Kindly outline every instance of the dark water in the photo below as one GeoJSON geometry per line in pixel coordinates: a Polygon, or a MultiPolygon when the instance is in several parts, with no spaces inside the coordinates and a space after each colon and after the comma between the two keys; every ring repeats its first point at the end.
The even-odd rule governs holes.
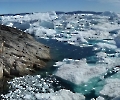
{"type": "MultiPolygon", "coordinates": [[[[57,70],[56,67],[52,66],[56,63],[54,62],[61,61],[65,58],[75,59],[79,59],[79,60],[83,58],[88,58],[92,56],[94,57],[95,55],[98,51],[94,52],[96,51],[93,51],[93,46],[85,47],[80,47],[68,44],[67,42],[60,42],[56,40],[51,39],[45,40],[47,39],[37,38],[35,37],[36,40],[41,43],[45,44],[45,45],[50,47],[50,53],[52,57],[50,61],[47,64],[46,68],[36,72],[35,74],[39,74],[43,76],[41,77],[48,77],[48,76],[53,74],[53,72],[57,70]]],[[[55,76],[54,77],[59,81],[59,85],[65,88],[66,89],[68,89],[72,91],[72,92],[76,92],[74,90],[74,84],[73,84],[55,76]]],[[[94,90],[92,90],[88,93],[83,95],[86,97],[86,100],[90,100],[92,98],[96,98],[99,96],[97,95],[96,95],[94,90]]],[[[109,74],[109,71],[108,74],[105,76],[103,77],[106,78],[112,75],[109,74]]],[[[93,62],[90,62],[89,59],[87,59],[89,63],[95,63],[93,59],[93,62]]],[[[57,87],[56,83],[55,85],[54,83],[54,87],[57,87]]],[[[114,72],[111,74],[115,74],[114,72]]],[[[6,89],[5,91],[7,92],[6,89]]],[[[108,97],[104,97],[106,98],[108,97]]],[[[109,99],[105,99],[107,100],[109,99]]]]}
{"type": "MultiPolygon", "coordinates": [[[[56,40],[50,39],[36,38],[35,36],[35,39],[39,42],[44,44],[50,47],[51,60],[47,63],[47,65],[46,69],[44,69],[40,71],[36,74],[40,73],[39,72],[44,75],[45,75],[47,71],[49,74],[52,74],[56,69],[57,68],[52,66],[55,64],[55,62],[59,61],[63,61],[64,58],[74,59],[78,59],[79,60],[83,58],[87,58],[91,56],[93,56],[97,53],[93,51],[93,46],[86,47],[82,47],[71,45],[66,42],[60,42],[56,40]]],[[[89,63],[91,62],[89,61],[88,61],[89,63]]],[[[92,61],[91,63],[93,63],[92,61]]]]}
{"type": "MultiPolygon", "coordinates": [[[[50,52],[52,57],[51,61],[48,62],[48,67],[50,68],[45,69],[40,72],[37,73],[45,73],[46,71],[50,74],[52,74],[56,69],[57,68],[53,67],[53,63],[54,65],[56,61],[61,61],[65,58],[75,59],[79,59],[79,60],[83,58],[87,58],[91,56],[93,56],[97,53],[93,51],[93,46],[87,47],[80,47],[68,44],[66,43],[68,42],[60,42],[56,40],[50,39],[47,40],[39,38],[37,38],[35,39],[41,43],[45,44],[45,45],[49,46],[51,51],[50,52]]],[[[67,90],[68,88],[73,92],[75,92],[73,88],[75,86],[71,83],[69,83],[64,80],[58,78],[59,81],[61,81],[61,83],[64,87],[65,85],[67,90]]],[[[85,93],[86,100],[90,100],[91,98],[95,98],[99,97],[95,94],[95,91],[91,91],[90,93],[86,94],[85,93]]]]}
{"type": "Polygon", "coordinates": [[[91,56],[93,56],[96,52],[93,51],[93,46],[86,47],[82,47],[71,45],[66,42],[60,42],[56,40],[50,39],[46,40],[44,39],[40,39],[42,38],[38,39],[36,37],[36,40],[50,47],[52,58],[54,61],[60,61],[64,59],[65,58],[76,59],[80,59],[85,58],[91,56]]]}
{"type": "Polygon", "coordinates": [[[50,39],[37,38],[35,37],[36,40],[41,43],[45,44],[45,45],[50,47],[51,60],[47,63],[47,69],[43,69],[42,72],[45,72],[46,70],[52,73],[55,69],[56,70],[57,69],[52,66],[56,63],[55,62],[59,61],[63,61],[64,58],[73,59],[77,59],[79,60],[83,58],[87,58],[91,56],[93,56],[97,53],[93,51],[93,46],[86,47],[82,47],[71,45],[66,42],[60,42],[56,40],[50,39]],[[49,68],[50,66],[50,70],[49,68]]]}
{"type": "MultiPolygon", "coordinates": [[[[54,62],[61,61],[65,58],[75,59],[79,59],[79,60],[83,58],[88,58],[95,55],[96,53],[97,52],[93,51],[93,46],[85,47],[80,47],[68,44],[66,43],[68,42],[60,42],[56,40],[51,39],[45,40],[47,39],[37,38],[35,36],[35,39],[39,42],[44,44],[50,47],[50,53],[52,57],[52,59],[47,63],[47,67],[46,68],[39,71],[34,74],[39,74],[43,76],[41,77],[47,77],[48,75],[52,75],[55,70],[57,70],[53,65],[56,63],[54,62]]],[[[72,91],[72,92],[76,92],[74,90],[74,85],[71,83],[61,79],[55,76],[57,80],[58,80],[60,85],[66,89],[68,89],[72,91]]],[[[88,93],[83,95],[86,97],[86,100],[90,100],[92,98],[96,98],[99,96],[97,95],[96,95],[94,90],[92,90],[88,93]]],[[[107,77],[111,76],[108,71],[108,74],[105,76],[103,77],[107,78],[107,77]]],[[[54,88],[55,87],[58,85],[54,84],[54,88]]],[[[96,62],[91,62],[87,61],[90,63],[94,63],[96,62]]],[[[111,74],[115,74],[114,72],[111,74]]],[[[111,99],[107,99],[105,100],[109,100],[111,99]]],[[[7,90],[4,91],[7,92],[7,90]]],[[[106,96],[105,98],[107,98],[106,96]]]]}

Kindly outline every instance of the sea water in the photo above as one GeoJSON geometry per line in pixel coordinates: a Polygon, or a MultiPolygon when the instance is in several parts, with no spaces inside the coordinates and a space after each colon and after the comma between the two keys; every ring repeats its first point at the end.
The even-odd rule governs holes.
{"type": "MultiPolygon", "coordinates": [[[[100,14],[66,14],[64,13],[60,14],[56,14],[56,12],[47,12],[45,13],[35,13],[22,15],[10,16],[5,16],[1,18],[2,22],[1,23],[8,26],[18,28],[33,35],[35,39],[39,42],[44,44],[50,47],[51,59],[48,63],[45,69],[37,72],[36,75],[40,75],[40,79],[38,76],[32,77],[34,76],[27,76],[16,79],[11,80],[11,84],[12,88],[10,88],[10,93],[6,94],[5,97],[16,96],[21,97],[16,94],[17,91],[22,91],[25,89],[24,86],[17,89],[15,88],[17,83],[20,85],[24,83],[29,89],[25,93],[31,94],[35,97],[36,92],[28,92],[36,89],[36,87],[30,88],[33,86],[28,83],[26,85],[25,80],[31,81],[28,78],[36,79],[35,83],[38,83],[44,81],[41,85],[47,84],[46,79],[50,82],[56,83],[51,85],[50,89],[52,93],[59,90],[64,88],[64,89],[72,91],[74,93],[79,93],[86,97],[86,100],[90,100],[90,99],[99,97],[100,96],[106,100],[110,100],[110,99],[114,98],[112,92],[108,93],[104,87],[106,86],[110,86],[108,80],[117,80],[119,83],[119,67],[120,53],[119,46],[120,44],[119,39],[120,35],[119,26],[120,28],[119,21],[120,15],[112,12],[104,12],[100,14]]],[[[119,96],[119,91],[114,95],[119,96]]],[[[117,89],[117,85],[114,86],[116,86],[115,89],[117,89]]],[[[42,92],[44,92],[44,86],[42,92]]],[[[112,83],[116,84],[115,81],[112,83]]],[[[110,87],[105,87],[108,89],[110,87]]]]}

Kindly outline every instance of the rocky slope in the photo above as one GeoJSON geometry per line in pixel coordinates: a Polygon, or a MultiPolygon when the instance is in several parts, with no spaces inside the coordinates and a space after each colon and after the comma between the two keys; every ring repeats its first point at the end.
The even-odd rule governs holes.
{"type": "Polygon", "coordinates": [[[37,69],[45,67],[46,61],[48,61],[50,58],[49,47],[46,46],[36,41],[35,40],[33,37],[28,34],[14,28],[9,27],[2,25],[0,25],[0,79],[4,78],[2,77],[4,76],[8,77],[15,76],[19,76],[32,73],[33,72],[37,69]]]}

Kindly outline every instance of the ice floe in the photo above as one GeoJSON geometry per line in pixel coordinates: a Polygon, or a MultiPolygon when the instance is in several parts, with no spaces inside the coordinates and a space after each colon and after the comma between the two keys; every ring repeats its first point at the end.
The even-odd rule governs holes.
{"type": "Polygon", "coordinates": [[[80,46],[83,44],[88,44],[89,42],[87,41],[92,40],[101,40],[102,42],[102,39],[114,39],[115,35],[114,37],[113,35],[118,33],[113,32],[115,29],[115,31],[119,30],[119,25],[117,22],[119,21],[119,17],[116,13],[107,11],[102,13],[101,15],[97,15],[91,14],[93,15],[85,14],[86,15],[78,14],[71,15],[67,14],[58,14],[57,16],[56,12],[52,11],[54,12],[39,13],[35,13],[22,15],[10,16],[2,16],[1,19],[1,23],[6,25],[9,26],[18,28],[24,30],[29,33],[40,37],[47,38],[57,39],[59,41],[66,41],[70,44],[80,46]],[[115,20],[113,18],[112,23],[108,18],[112,16],[114,16],[115,20]],[[113,33],[115,34],[112,34],[113,33]]]}
{"type": "MultiPolygon", "coordinates": [[[[72,83],[78,86],[79,87],[75,87],[75,90],[83,94],[90,93],[92,89],[97,95],[101,95],[101,98],[100,96],[95,99],[98,100],[104,100],[104,96],[108,96],[115,99],[112,100],[119,100],[120,91],[119,86],[120,81],[119,74],[120,76],[119,70],[120,62],[119,64],[120,58],[120,19],[120,15],[110,11],[103,12],[102,14],[67,14],[63,13],[61,14],[57,14],[53,10],[53,12],[38,13],[24,14],[26,15],[2,16],[0,19],[0,23],[11,27],[19,28],[19,29],[29,33],[39,38],[50,39],[54,39],[63,43],[67,43],[82,48],[92,46],[93,48],[93,55],[89,57],[78,60],[73,59],[65,58],[61,61],[56,62],[54,65],[57,69],[54,73],[56,76],[61,78],[62,79],[72,83]]],[[[73,99],[74,100],[84,100],[85,98],[81,94],[73,93],[67,90],[62,90],[56,91],[55,92],[53,88],[49,88],[48,85],[49,82],[44,82],[40,77],[39,82],[39,86],[40,90],[35,87],[27,84],[28,80],[26,75],[26,77],[22,78],[21,79],[26,82],[21,83],[16,79],[10,82],[12,88],[13,88],[14,92],[12,92],[12,91],[5,95],[3,95],[3,98],[16,97],[21,98],[22,95],[25,99],[29,99],[36,98],[42,100],[57,100],[59,97],[59,100],[71,100],[72,97],[73,99]],[[45,84],[44,88],[40,87],[42,83],[42,85],[45,84]],[[22,93],[19,97],[17,93],[22,93]],[[27,89],[23,87],[27,85],[27,89]],[[31,91],[37,91],[37,93],[33,92],[31,91]],[[45,92],[43,93],[38,93],[40,92],[45,92]],[[24,92],[20,92],[23,91],[24,89],[24,92]],[[17,82],[19,83],[18,85],[17,82]],[[47,88],[47,93],[46,91],[47,88]]],[[[37,75],[36,77],[35,75],[36,80],[38,79],[37,75]]],[[[35,79],[32,77],[30,77],[30,79],[35,79]]],[[[85,53],[87,52],[82,51],[85,53]]]]}
{"type": "MultiPolygon", "coordinates": [[[[108,79],[106,80],[106,84],[100,92],[101,95],[106,95],[110,97],[116,97],[120,96],[120,90],[119,92],[120,88],[120,79],[114,78],[116,79],[108,79]]],[[[117,100],[116,98],[115,100],[117,100]]]]}
{"type": "Polygon", "coordinates": [[[96,100],[106,100],[102,97],[100,95],[97,99],[96,97],[96,100]]]}
{"type": "Polygon", "coordinates": [[[117,97],[111,100],[120,100],[120,96],[117,97]]]}
{"type": "Polygon", "coordinates": [[[59,65],[59,67],[57,71],[56,70],[55,75],[63,79],[71,82],[77,85],[81,85],[79,84],[84,83],[86,82],[90,79],[94,77],[98,77],[99,76],[107,71],[106,67],[98,64],[99,65],[91,65],[87,64],[86,59],[81,59],[83,60],[76,61],[72,59],[71,60],[69,59],[65,59],[64,58],[63,63],[62,65],[61,62],[57,62],[56,64],[58,64],[55,66],[59,65]]]}
{"type": "Polygon", "coordinates": [[[46,100],[85,100],[85,97],[82,95],[78,93],[72,93],[71,91],[67,90],[63,90],[65,89],[58,91],[54,93],[46,94],[38,94],[40,93],[36,94],[36,98],[39,100],[43,99],[46,100]]]}
{"type": "Polygon", "coordinates": [[[58,81],[56,79],[51,77],[52,78],[41,78],[41,76],[40,75],[32,76],[28,75],[26,76],[13,79],[11,82],[8,83],[11,85],[10,89],[8,93],[4,95],[1,95],[2,99],[16,100],[20,99],[18,100],[24,100],[22,99],[29,100],[59,100],[57,99],[62,100],[85,100],[85,98],[82,94],[78,93],[74,93],[69,90],[63,89],[59,89],[58,91],[54,91],[54,88],[52,84],[58,81]]]}

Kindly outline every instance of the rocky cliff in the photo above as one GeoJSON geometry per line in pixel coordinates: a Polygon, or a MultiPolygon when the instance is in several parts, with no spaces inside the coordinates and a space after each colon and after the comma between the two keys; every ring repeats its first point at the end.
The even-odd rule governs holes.
{"type": "Polygon", "coordinates": [[[46,61],[48,61],[50,58],[49,47],[46,46],[38,42],[30,35],[26,33],[21,31],[14,28],[9,27],[2,25],[0,25],[0,80],[1,78],[2,80],[3,76],[9,77],[14,76],[19,76],[31,73],[35,71],[37,69],[45,67],[46,61]]]}

